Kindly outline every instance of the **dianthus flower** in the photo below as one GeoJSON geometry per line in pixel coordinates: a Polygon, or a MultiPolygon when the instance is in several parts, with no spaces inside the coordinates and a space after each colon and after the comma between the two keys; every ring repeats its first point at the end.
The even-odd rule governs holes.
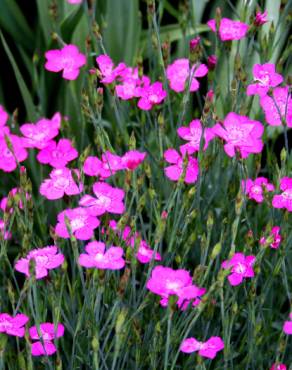
{"type": "Polygon", "coordinates": [[[123,165],[124,165],[124,168],[128,170],[135,170],[144,160],[146,156],[146,153],[144,152],[140,152],[136,150],[130,150],[123,155],[121,160],[123,165]]]}
{"type": "Polygon", "coordinates": [[[292,314],[291,312],[289,316],[290,318],[290,320],[289,321],[285,321],[283,326],[283,330],[285,334],[290,335],[292,335],[292,314]]]}
{"type": "Polygon", "coordinates": [[[254,95],[256,94],[260,96],[265,96],[268,92],[270,88],[277,86],[283,82],[283,76],[275,72],[275,65],[271,63],[266,63],[262,65],[256,63],[253,67],[253,75],[255,83],[248,85],[246,93],[248,95],[254,95]]]}
{"type": "Polygon", "coordinates": [[[4,109],[2,105],[0,105],[0,126],[1,128],[6,125],[8,119],[8,115],[6,111],[4,109]]]}
{"type": "Polygon", "coordinates": [[[161,82],[155,82],[149,86],[145,86],[141,88],[140,94],[140,98],[138,101],[138,107],[142,110],[151,110],[154,104],[155,105],[160,104],[166,97],[167,93],[166,92],[163,88],[163,86],[161,82]]]}
{"type": "Polygon", "coordinates": [[[89,214],[88,210],[84,208],[79,207],[72,209],[67,209],[58,214],[58,222],[55,228],[55,231],[57,235],[63,238],[69,238],[70,236],[68,229],[69,226],[73,235],[76,239],[83,240],[87,240],[91,238],[94,233],[94,229],[99,226],[100,222],[96,217],[89,214]],[[67,226],[65,218],[69,219],[68,220],[68,228],[67,226]]]}
{"type": "Polygon", "coordinates": [[[285,119],[286,123],[288,127],[292,127],[292,103],[291,94],[289,94],[289,87],[278,87],[273,90],[273,95],[274,99],[267,95],[260,98],[260,104],[265,114],[265,118],[267,123],[272,126],[278,126],[282,124],[282,119],[285,119]]]}
{"type": "Polygon", "coordinates": [[[10,134],[2,138],[0,134],[0,169],[6,172],[10,172],[14,171],[17,167],[17,162],[19,163],[23,161],[27,158],[28,154],[26,148],[25,150],[24,144],[22,138],[12,134],[10,134]],[[8,143],[10,145],[7,145],[7,141],[8,143]]]}
{"type": "Polygon", "coordinates": [[[274,195],[273,199],[272,200],[272,204],[274,208],[285,208],[289,211],[287,212],[292,212],[292,178],[285,177],[281,179],[280,184],[280,188],[283,192],[279,195],[274,195]]]}
{"type": "Polygon", "coordinates": [[[83,189],[83,184],[76,184],[76,183],[72,175],[72,171],[74,171],[76,178],[80,177],[78,170],[71,170],[65,167],[64,168],[60,168],[52,170],[50,174],[50,178],[43,181],[40,187],[40,194],[50,200],[60,199],[65,195],[71,196],[72,195],[76,195],[81,193],[83,189]]]}
{"type": "Polygon", "coordinates": [[[20,272],[25,274],[28,278],[30,275],[30,261],[33,260],[35,265],[35,273],[36,279],[41,279],[48,275],[48,270],[54,269],[62,265],[64,261],[64,255],[59,252],[57,246],[48,246],[43,248],[31,250],[26,257],[22,258],[17,261],[15,265],[15,269],[20,272]]]}
{"type": "Polygon", "coordinates": [[[224,146],[224,150],[228,156],[233,157],[236,149],[240,152],[242,158],[247,158],[249,154],[254,153],[260,153],[263,148],[262,136],[264,131],[264,126],[258,121],[252,120],[245,116],[239,115],[231,111],[226,117],[223,123],[223,127],[221,124],[216,124],[212,129],[214,134],[215,134],[227,142],[224,146]]]}
{"type": "Polygon", "coordinates": [[[268,22],[267,16],[268,14],[266,9],[263,13],[262,13],[258,11],[256,14],[255,18],[254,23],[256,26],[260,26],[268,22]]]}
{"type": "MultiPolygon", "coordinates": [[[[279,226],[276,226],[272,227],[270,235],[268,239],[270,242],[270,247],[274,249],[278,249],[282,240],[280,233],[281,228],[279,226]]],[[[267,239],[265,237],[261,237],[260,241],[259,241],[261,245],[265,245],[267,243],[267,239]]]]}
{"type": "Polygon", "coordinates": [[[89,243],[85,246],[86,255],[85,253],[80,254],[79,259],[79,264],[84,267],[88,268],[92,268],[113,270],[117,270],[122,269],[125,265],[125,261],[123,258],[124,250],[120,247],[112,246],[106,250],[105,243],[101,242],[94,241],[89,243]]]}
{"type": "Polygon", "coordinates": [[[287,368],[285,364],[280,363],[278,364],[273,364],[271,368],[269,369],[272,370],[287,370],[287,368]]]}
{"type": "Polygon", "coordinates": [[[78,157],[78,151],[72,146],[72,142],[67,139],[60,139],[59,142],[52,141],[48,142],[47,146],[45,147],[38,153],[37,158],[38,161],[43,164],[48,164],[55,168],[59,168],[66,167],[67,164],[78,157]]]}
{"type": "Polygon", "coordinates": [[[119,63],[119,65],[115,68],[114,69],[114,64],[111,58],[107,55],[99,55],[96,59],[97,64],[102,76],[101,83],[108,84],[114,82],[116,78],[120,76],[122,71],[127,68],[126,64],[124,63],[119,63]]]}
{"type": "MultiPolygon", "coordinates": [[[[222,18],[220,22],[219,31],[219,35],[221,40],[224,41],[239,40],[245,37],[249,27],[248,25],[242,22],[238,21],[234,21],[230,19],[226,18],[222,18]]],[[[216,23],[215,19],[212,19],[207,22],[207,24],[213,32],[216,32],[216,23]]]]}
{"type": "Polygon", "coordinates": [[[64,334],[64,326],[59,323],[56,325],[53,323],[44,322],[39,325],[39,331],[37,326],[34,326],[29,329],[29,333],[32,340],[37,340],[37,342],[33,342],[31,346],[31,354],[34,356],[53,355],[57,350],[55,345],[52,340],[62,337],[64,334]],[[42,341],[38,340],[42,338],[42,341]]]}
{"type": "Polygon", "coordinates": [[[169,81],[171,89],[177,92],[184,92],[188,80],[192,75],[192,81],[191,79],[189,90],[192,92],[198,90],[200,85],[196,77],[201,77],[205,76],[208,72],[208,68],[205,64],[195,65],[190,68],[190,61],[185,58],[175,60],[172,64],[168,65],[166,72],[167,78],[169,81]]]}
{"type": "MultiPolygon", "coordinates": [[[[173,164],[165,168],[164,171],[166,176],[173,181],[178,181],[183,174],[184,166],[184,157],[179,154],[175,149],[169,149],[164,152],[164,158],[167,162],[173,164]]],[[[196,182],[199,172],[199,168],[197,159],[189,156],[188,158],[188,162],[186,166],[186,171],[184,181],[188,184],[196,182]]]]}
{"type": "Polygon", "coordinates": [[[61,123],[61,117],[60,113],[57,113],[50,119],[43,118],[39,120],[34,124],[30,123],[23,124],[20,128],[22,135],[24,136],[23,141],[25,146],[29,148],[33,148],[42,149],[46,147],[52,139],[58,135],[61,123]]]}
{"type": "Polygon", "coordinates": [[[234,286],[241,284],[244,278],[250,278],[254,277],[253,264],[255,263],[256,257],[251,255],[250,256],[246,256],[242,253],[235,253],[231,259],[229,260],[225,260],[221,265],[223,269],[231,269],[230,274],[228,277],[228,279],[231,285],[234,286]]]}
{"type": "Polygon", "coordinates": [[[213,359],[216,357],[217,353],[218,352],[224,349],[224,344],[223,340],[219,337],[215,336],[216,337],[212,337],[205,342],[201,342],[194,338],[193,337],[185,339],[182,343],[180,347],[180,350],[185,353],[187,353],[198,352],[199,355],[206,358],[213,359]]]}
{"type": "Polygon", "coordinates": [[[86,57],[84,54],[80,53],[78,47],[75,45],[70,44],[65,46],[60,50],[56,49],[47,51],[45,54],[47,60],[45,64],[45,69],[52,72],[58,72],[63,71],[62,76],[64,79],[71,80],[75,80],[78,76],[80,72],[80,68],[86,64],[86,57]]]}
{"type": "MultiPolygon", "coordinates": [[[[200,144],[202,133],[202,127],[201,123],[199,119],[196,119],[190,122],[189,127],[179,127],[177,130],[178,135],[183,139],[189,141],[187,144],[180,146],[180,149],[183,154],[187,153],[192,154],[200,149],[200,144]]],[[[203,150],[207,149],[209,143],[214,137],[213,130],[209,128],[204,128],[204,145],[203,150]]]]}
{"type": "Polygon", "coordinates": [[[273,184],[269,183],[267,178],[263,177],[259,177],[254,180],[250,179],[244,180],[242,180],[242,188],[248,196],[249,199],[253,199],[254,200],[258,203],[262,203],[264,200],[264,193],[265,191],[270,192],[274,191],[275,189],[273,184]]]}
{"type": "Polygon", "coordinates": [[[197,287],[196,285],[192,284],[192,279],[188,271],[184,270],[185,269],[174,270],[171,268],[160,266],[156,266],[152,271],[151,276],[146,285],[147,289],[153,293],[159,295],[161,298],[160,304],[163,306],[167,306],[169,297],[171,295],[176,295],[178,298],[177,304],[182,310],[186,309],[192,299],[193,301],[193,306],[198,305],[200,301],[198,298],[206,293],[206,289],[197,287]]]}
{"type": "Polygon", "coordinates": [[[157,252],[156,252],[150,247],[146,241],[142,239],[139,232],[132,233],[130,226],[126,225],[122,232],[118,228],[116,220],[110,220],[109,227],[118,235],[122,238],[127,245],[133,248],[135,247],[136,240],[140,240],[136,253],[136,257],[139,262],[144,264],[148,263],[153,259],[157,261],[161,261],[161,255],[157,252]]]}
{"type": "Polygon", "coordinates": [[[29,317],[23,314],[18,314],[14,317],[6,313],[0,313],[0,333],[5,333],[12,336],[23,337],[25,334],[25,330],[24,325],[29,321],[29,317]]]}
{"type": "Polygon", "coordinates": [[[79,205],[86,208],[91,215],[97,216],[101,215],[107,212],[117,214],[121,214],[125,212],[125,207],[123,201],[125,193],[123,189],[113,187],[106,183],[102,182],[98,182],[93,185],[93,190],[95,197],[89,195],[85,195],[79,200],[79,205]]]}

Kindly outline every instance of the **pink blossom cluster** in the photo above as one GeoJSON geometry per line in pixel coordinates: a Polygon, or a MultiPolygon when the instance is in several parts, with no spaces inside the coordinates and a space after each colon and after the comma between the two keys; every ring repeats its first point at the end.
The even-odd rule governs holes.
{"type": "Polygon", "coordinates": [[[285,177],[281,179],[280,184],[280,189],[283,193],[275,195],[274,196],[272,200],[272,204],[274,208],[283,208],[287,210],[288,212],[292,212],[292,178],[286,177],[285,177]]]}
{"type": "Polygon", "coordinates": [[[161,261],[161,255],[157,252],[153,251],[146,241],[142,239],[140,233],[138,232],[133,233],[130,226],[126,225],[122,231],[119,230],[117,222],[114,220],[110,220],[109,225],[110,229],[112,229],[116,234],[120,236],[127,246],[134,248],[136,240],[140,240],[136,254],[136,257],[139,262],[143,264],[149,263],[153,259],[157,261],[161,261]]]}
{"type": "Polygon", "coordinates": [[[214,336],[204,342],[199,341],[196,339],[192,337],[185,339],[182,343],[180,347],[180,350],[185,353],[189,353],[196,352],[201,356],[209,359],[213,359],[216,357],[217,353],[218,352],[224,349],[224,344],[223,340],[219,337],[218,336],[214,336]]]}
{"type": "Polygon", "coordinates": [[[83,170],[86,175],[91,176],[98,176],[102,179],[106,179],[114,174],[118,171],[125,170],[135,170],[144,160],[146,156],[146,152],[140,152],[136,150],[130,150],[122,156],[117,155],[107,151],[103,153],[100,160],[98,157],[92,156],[87,157],[84,163],[83,170]]]}
{"type": "Polygon", "coordinates": [[[280,230],[281,230],[280,226],[273,226],[269,235],[268,240],[265,236],[261,237],[259,242],[262,246],[263,245],[267,244],[267,242],[270,242],[270,247],[273,249],[278,249],[280,245],[282,240],[282,235],[281,237],[280,230]]]}
{"type": "Polygon", "coordinates": [[[225,260],[221,265],[223,269],[227,269],[228,271],[230,268],[230,274],[228,275],[228,279],[230,283],[232,286],[236,286],[242,283],[245,277],[246,278],[250,278],[254,277],[254,273],[253,266],[256,260],[256,257],[252,255],[248,256],[246,256],[242,253],[235,253],[231,259],[229,260],[225,260]]]}
{"type": "Polygon", "coordinates": [[[79,264],[84,267],[89,268],[103,269],[116,270],[122,269],[125,265],[125,261],[123,257],[124,252],[121,247],[113,246],[107,249],[106,248],[105,243],[101,242],[94,241],[87,244],[85,248],[86,253],[80,254],[79,259],[79,264]]]}
{"type": "Polygon", "coordinates": [[[116,83],[115,90],[118,97],[123,100],[129,100],[134,98],[138,98],[138,107],[142,110],[151,110],[153,106],[162,103],[167,94],[163,87],[162,83],[157,81],[151,84],[150,79],[146,76],[139,77],[138,68],[128,67],[125,63],[121,63],[116,67],[114,67],[114,63],[108,55],[99,55],[96,59],[101,76],[101,82],[107,84],[116,83]]]}
{"type": "Polygon", "coordinates": [[[269,183],[268,179],[264,177],[259,177],[254,180],[250,179],[244,180],[242,182],[242,187],[243,191],[247,194],[249,199],[254,199],[257,203],[261,203],[265,200],[264,199],[265,192],[272,192],[276,189],[275,188],[273,184],[269,183]]]}
{"type": "Polygon", "coordinates": [[[186,310],[190,303],[192,302],[192,306],[197,306],[200,302],[200,297],[206,293],[206,289],[198,287],[192,283],[192,278],[189,272],[183,269],[175,270],[171,268],[159,265],[155,267],[152,271],[151,276],[146,285],[147,289],[161,297],[160,304],[165,307],[168,305],[168,300],[171,295],[176,295],[178,298],[176,305],[182,310],[186,310]]]}

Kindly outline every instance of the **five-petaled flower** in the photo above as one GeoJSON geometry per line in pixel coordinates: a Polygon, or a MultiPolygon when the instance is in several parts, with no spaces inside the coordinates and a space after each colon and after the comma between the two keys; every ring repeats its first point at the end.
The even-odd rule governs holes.
{"type": "Polygon", "coordinates": [[[84,267],[88,268],[92,268],[113,270],[117,270],[122,269],[125,265],[125,261],[123,257],[124,252],[122,248],[117,246],[111,246],[108,250],[103,242],[94,241],[89,243],[85,247],[86,253],[80,254],[79,259],[79,264],[84,267]]]}
{"type": "Polygon", "coordinates": [[[59,168],[66,167],[67,164],[78,157],[78,151],[72,146],[72,142],[67,139],[61,139],[57,142],[53,141],[48,142],[46,146],[42,149],[40,151],[37,156],[38,161],[43,164],[48,164],[55,168],[59,168]]]}
{"type": "Polygon", "coordinates": [[[59,323],[55,325],[54,323],[45,322],[40,324],[39,327],[34,326],[29,329],[29,334],[32,340],[36,341],[31,344],[31,354],[34,356],[41,356],[45,355],[49,356],[55,353],[58,350],[52,340],[62,337],[64,334],[64,330],[65,330],[63,325],[59,323]],[[42,338],[42,341],[38,340],[42,338]]]}
{"type": "Polygon", "coordinates": [[[5,333],[12,336],[23,337],[25,334],[25,330],[24,325],[29,321],[29,317],[23,314],[16,314],[14,317],[6,313],[0,313],[0,333],[5,333]]]}
{"type": "Polygon", "coordinates": [[[185,339],[182,343],[180,347],[180,350],[185,353],[199,352],[198,353],[199,355],[206,358],[213,359],[216,357],[217,353],[218,352],[224,349],[224,344],[223,340],[219,337],[218,336],[214,336],[209,339],[205,342],[201,342],[194,338],[193,337],[185,339]]]}
{"type": "Polygon", "coordinates": [[[6,172],[10,172],[14,171],[17,167],[17,163],[24,161],[28,157],[28,153],[24,146],[23,139],[15,135],[11,134],[3,136],[2,138],[0,134],[0,169],[6,172]]]}
{"type": "Polygon", "coordinates": [[[292,212],[292,178],[285,177],[281,179],[280,184],[280,190],[282,190],[282,193],[278,195],[274,195],[273,199],[272,200],[272,204],[274,208],[286,208],[288,212],[292,212]]]}
{"type": "Polygon", "coordinates": [[[218,123],[212,128],[214,134],[215,134],[227,142],[224,146],[224,149],[227,155],[231,157],[235,156],[236,148],[240,153],[243,158],[247,158],[249,154],[254,153],[260,153],[263,148],[262,136],[264,131],[264,126],[258,121],[252,120],[245,116],[239,115],[231,111],[226,117],[222,125],[218,123]]]}
{"type": "Polygon", "coordinates": [[[163,86],[161,82],[154,82],[154,83],[148,86],[148,85],[145,86],[140,89],[140,97],[138,101],[138,107],[142,110],[151,110],[153,106],[162,103],[162,102],[166,97],[167,93],[163,88],[163,86]]]}
{"type": "Polygon", "coordinates": [[[254,255],[246,256],[242,253],[235,253],[231,259],[229,260],[225,260],[221,265],[223,269],[230,269],[230,274],[228,275],[228,279],[231,285],[236,286],[242,283],[244,278],[250,278],[254,277],[254,273],[253,266],[257,257],[253,256],[254,255]]]}
{"type": "MultiPolygon", "coordinates": [[[[239,40],[245,37],[249,27],[248,25],[244,23],[239,21],[235,21],[228,18],[222,18],[220,22],[219,29],[219,35],[221,40],[224,41],[239,40]]],[[[213,32],[216,32],[216,23],[215,19],[212,19],[207,22],[207,24],[213,32]]]]}
{"type": "Polygon", "coordinates": [[[187,155],[184,156],[179,154],[175,149],[170,148],[164,152],[164,158],[167,162],[171,164],[171,166],[166,167],[164,170],[166,176],[173,181],[178,181],[182,175],[184,171],[184,161],[187,162],[186,166],[184,182],[188,184],[196,182],[199,172],[199,168],[197,159],[187,155]]]}
{"type": "Polygon", "coordinates": [[[20,272],[25,274],[28,278],[30,275],[30,266],[32,260],[34,262],[35,274],[36,279],[41,279],[48,275],[48,270],[54,269],[62,265],[64,261],[64,255],[61,253],[59,253],[57,246],[46,246],[46,247],[38,249],[31,250],[26,257],[22,258],[17,261],[15,265],[15,269],[20,272]]]}
{"type": "Polygon", "coordinates": [[[80,68],[86,64],[86,57],[84,54],[80,53],[78,47],[75,45],[70,44],[65,46],[60,50],[56,49],[47,51],[45,54],[47,60],[45,64],[45,69],[52,72],[58,72],[63,71],[62,76],[64,79],[71,80],[75,80],[78,76],[80,72],[80,68]]]}
{"type": "Polygon", "coordinates": [[[256,63],[253,67],[253,71],[254,83],[248,85],[246,93],[249,95],[254,95],[256,94],[260,96],[264,96],[268,93],[269,89],[277,86],[283,82],[283,76],[275,72],[275,65],[271,63],[266,63],[262,65],[256,63]]]}
{"type": "Polygon", "coordinates": [[[264,177],[259,177],[254,180],[250,179],[244,180],[242,180],[242,188],[248,196],[249,199],[253,199],[254,200],[258,203],[262,203],[264,200],[264,195],[265,191],[267,192],[271,192],[275,190],[274,185],[268,182],[268,179],[264,177]]]}

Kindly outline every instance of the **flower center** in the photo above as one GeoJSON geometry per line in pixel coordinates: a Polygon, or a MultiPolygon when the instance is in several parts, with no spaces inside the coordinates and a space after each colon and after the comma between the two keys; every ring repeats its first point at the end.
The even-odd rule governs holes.
{"type": "Polygon", "coordinates": [[[234,265],[234,272],[235,272],[239,274],[244,274],[246,271],[246,267],[245,265],[241,263],[237,263],[235,267],[234,265]]]}
{"type": "Polygon", "coordinates": [[[60,188],[62,189],[67,187],[68,186],[69,186],[70,181],[69,179],[64,177],[59,177],[61,178],[57,178],[54,182],[55,187],[60,188]]]}
{"type": "Polygon", "coordinates": [[[292,200],[292,189],[288,189],[282,193],[282,197],[285,199],[290,200],[292,200]]]}
{"type": "Polygon", "coordinates": [[[72,230],[73,231],[77,230],[85,226],[85,219],[80,217],[78,218],[76,218],[70,221],[70,223],[72,230]]]}
{"type": "Polygon", "coordinates": [[[258,185],[254,185],[253,187],[252,185],[251,191],[256,194],[262,194],[262,187],[258,185]]]}

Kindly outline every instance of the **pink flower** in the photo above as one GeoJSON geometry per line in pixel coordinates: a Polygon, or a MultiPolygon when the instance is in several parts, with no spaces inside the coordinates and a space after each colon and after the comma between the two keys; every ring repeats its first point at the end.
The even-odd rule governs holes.
{"type": "Polygon", "coordinates": [[[254,200],[258,203],[262,203],[264,200],[264,191],[271,192],[275,189],[273,184],[269,183],[267,178],[263,177],[259,177],[254,180],[249,179],[245,180],[242,181],[242,188],[248,196],[249,198],[254,200]]]}
{"type": "Polygon", "coordinates": [[[279,195],[274,195],[273,199],[272,200],[272,204],[274,208],[285,208],[289,211],[287,212],[292,212],[292,178],[285,177],[281,179],[280,184],[280,188],[283,192],[279,195]]]}
{"type": "MultiPolygon", "coordinates": [[[[273,228],[272,226],[271,232],[269,238],[270,239],[272,240],[270,244],[270,247],[274,249],[278,249],[282,240],[280,233],[281,228],[278,226],[274,226],[273,228]]],[[[265,237],[261,237],[260,241],[259,241],[261,245],[263,245],[267,243],[267,239],[265,237]]]]}
{"type": "Polygon", "coordinates": [[[127,245],[133,248],[135,247],[135,243],[138,238],[141,238],[136,255],[137,260],[141,263],[145,264],[150,262],[153,259],[159,261],[161,260],[161,257],[159,253],[152,250],[145,240],[142,239],[140,233],[137,232],[132,235],[132,231],[130,227],[131,226],[125,226],[123,232],[120,231],[117,226],[117,222],[114,220],[110,220],[109,225],[110,228],[119,236],[125,241],[126,245],[127,245]]]}
{"type": "Polygon", "coordinates": [[[25,146],[29,148],[33,148],[42,149],[46,147],[52,139],[58,135],[61,123],[61,117],[60,113],[55,113],[51,120],[49,119],[43,118],[38,121],[34,124],[30,123],[26,123],[19,128],[24,137],[23,141],[25,146]]]}
{"type": "Polygon", "coordinates": [[[144,152],[140,152],[136,150],[131,150],[127,152],[122,156],[122,163],[127,170],[135,170],[144,160],[146,156],[146,153],[144,152]]]}
{"type": "Polygon", "coordinates": [[[35,273],[36,279],[41,279],[48,275],[48,270],[54,269],[62,265],[64,261],[64,255],[58,252],[58,248],[55,246],[49,246],[39,249],[35,249],[30,251],[27,256],[18,260],[15,265],[15,269],[20,272],[25,274],[28,278],[30,275],[30,261],[33,260],[35,265],[35,273]]]}
{"type": "Polygon", "coordinates": [[[0,105],[0,126],[2,130],[2,127],[6,125],[8,118],[9,117],[7,113],[4,109],[2,105],[0,105]]]}
{"type": "Polygon", "coordinates": [[[0,333],[5,333],[12,336],[23,337],[25,334],[25,330],[24,325],[29,321],[29,317],[23,314],[18,314],[14,317],[13,317],[6,313],[0,313],[0,333]]]}
{"type": "MultiPolygon", "coordinates": [[[[222,18],[220,22],[219,30],[219,34],[221,41],[239,40],[245,37],[249,27],[248,25],[242,22],[238,21],[234,21],[230,19],[226,18],[222,18]]],[[[207,24],[213,32],[216,32],[216,23],[215,19],[212,19],[207,22],[207,24]]]]}
{"type": "Polygon", "coordinates": [[[67,209],[58,214],[58,222],[56,226],[55,231],[57,235],[63,238],[68,238],[70,237],[65,220],[65,215],[68,220],[69,226],[73,235],[76,239],[83,240],[87,240],[91,238],[94,234],[94,229],[99,226],[100,222],[96,217],[89,214],[88,210],[84,208],[79,207],[72,209],[67,209]]]}
{"type": "Polygon", "coordinates": [[[156,266],[152,271],[151,276],[146,285],[147,289],[148,289],[153,293],[161,296],[160,304],[163,306],[167,306],[169,297],[171,295],[176,295],[178,298],[177,304],[182,310],[186,309],[189,304],[191,300],[196,300],[193,302],[193,306],[197,305],[199,302],[198,298],[206,292],[205,288],[200,288],[193,284],[192,283],[192,279],[188,271],[184,270],[185,269],[174,270],[171,268],[160,266],[156,266]]]}
{"type": "Polygon", "coordinates": [[[102,76],[101,82],[105,84],[109,84],[115,81],[116,78],[120,75],[123,70],[127,68],[128,67],[124,64],[126,63],[121,63],[115,68],[114,69],[114,64],[111,58],[107,55],[99,55],[96,59],[98,66],[102,76]]]}
{"type": "Polygon", "coordinates": [[[89,268],[116,270],[122,269],[125,265],[125,261],[123,258],[124,250],[120,247],[112,246],[106,250],[104,242],[93,241],[86,245],[85,248],[87,254],[80,254],[79,259],[79,264],[84,267],[89,268]]]}
{"type": "Polygon", "coordinates": [[[281,363],[277,364],[275,362],[275,365],[274,363],[270,369],[271,370],[287,370],[287,368],[285,364],[279,364],[281,363]]]}
{"type": "Polygon", "coordinates": [[[40,151],[37,156],[38,161],[43,164],[48,164],[55,168],[59,168],[66,167],[67,164],[78,157],[78,151],[72,146],[72,142],[67,139],[62,139],[57,143],[53,141],[48,142],[47,146],[40,151]]]}
{"type": "Polygon", "coordinates": [[[219,337],[215,336],[216,337],[212,337],[205,342],[200,342],[194,338],[193,337],[185,339],[182,343],[180,347],[180,350],[185,353],[190,353],[198,351],[198,354],[203,357],[210,358],[208,359],[213,359],[216,357],[217,353],[218,352],[224,349],[224,344],[223,340],[219,337]]]}
{"type": "Polygon", "coordinates": [[[289,316],[290,318],[290,320],[289,321],[285,321],[283,326],[283,330],[285,334],[290,335],[292,335],[292,314],[291,312],[289,316]]]}
{"type": "Polygon", "coordinates": [[[154,83],[148,86],[143,86],[145,87],[141,88],[140,94],[140,98],[138,101],[138,107],[142,110],[151,110],[154,104],[155,105],[160,104],[166,97],[167,93],[166,92],[163,88],[163,86],[161,82],[154,82],[154,83]]]}
{"type": "Polygon", "coordinates": [[[124,190],[119,188],[115,188],[106,183],[102,182],[98,182],[93,185],[93,191],[96,197],[93,197],[89,195],[84,195],[79,202],[79,205],[86,208],[91,215],[98,216],[103,214],[106,212],[118,214],[124,213],[125,209],[124,205],[123,200],[125,194],[124,190]]]}
{"type": "Polygon", "coordinates": [[[229,260],[225,260],[221,265],[223,269],[231,269],[231,272],[228,278],[229,281],[232,286],[236,286],[242,283],[243,279],[246,278],[250,278],[254,277],[253,264],[255,263],[256,257],[251,255],[249,256],[245,256],[244,254],[240,253],[235,253],[231,259],[229,260]]]}
{"type": "Polygon", "coordinates": [[[234,157],[236,148],[240,153],[243,158],[247,158],[249,154],[254,153],[260,153],[263,148],[263,143],[261,139],[264,131],[264,126],[258,121],[252,120],[245,116],[239,115],[231,111],[226,117],[223,124],[224,126],[223,128],[220,124],[216,124],[212,129],[214,134],[225,140],[227,142],[224,146],[224,150],[229,157],[234,157]]]}
{"type": "MultiPolygon", "coordinates": [[[[200,147],[200,143],[202,134],[202,126],[200,120],[196,119],[191,121],[189,127],[179,127],[177,130],[178,135],[185,140],[190,142],[180,147],[180,149],[183,154],[187,153],[192,155],[195,151],[199,151],[200,147]]],[[[213,130],[209,128],[205,128],[204,133],[204,150],[207,149],[209,143],[214,137],[213,130]]]]}
{"type": "Polygon", "coordinates": [[[56,49],[47,51],[45,54],[47,61],[45,65],[45,69],[52,72],[59,72],[63,70],[62,77],[68,80],[75,80],[78,76],[80,72],[80,68],[86,64],[86,57],[84,54],[80,53],[78,47],[74,45],[70,44],[65,46],[60,50],[56,49]]]}
{"type": "Polygon", "coordinates": [[[190,83],[190,91],[192,92],[198,90],[200,85],[196,77],[201,77],[205,76],[208,72],[208,68],[205,64],[195,65],[190,69],[190,63],[188,59],[184,58],[175,60],[172,64],[168,65],[166,72],[167,77],[169,81],[171,89],[177,92],[184,92],[188,79],[192,76],[192,80],[190,83]]]}
{"type": "Polygon", "coordinates": [[[0,137],[0,169],[6,172],[10,172],[14,171],[17,167],[17,162],[23,162],[27,158],[28,154],[26,149],[24,148],[22,139],[20,137],[10,134],[12,135],[6,135],[6,137],[0,137]],[[10,142],[12,148],[8,148],[6,140],[10,142]]]}
{"type": "Polygon", "coordinates": [[[4,220],[2,219],[0,219],[0,239],[3,238],[4,240],[8,240],[11,239],[12,235],[8,230],[8,228],[5,224],[4,220]]]}
{"type": "Polygon", "coordinates": [[[80,194],[83,189],[83,184],[76,184],[72,176],[73,171],[78,179],[80,177],[79,170],[71,170],[65,167],[64,168],[60,168],[52,170],[50,174],[50,178],[43,181],[40,187],[40,194],[50,200],[61,199],[65,194],[69,196],[74,195],[80,194]]]}
{"type": "Polygon", "coordinates": [[[292,103],[291,94],[289,94],[289,87],[278,87],[273,90],[273,94],[274,100],[270,97],[268,95],[262,96],[260,100],[260,104],[265,114],[265,118],[267,123],[272,126],[278,126],[282,124],[281,118],[285,119],[288,127],[292,127],[292,103]]]}
{"type": "MultiPolygon", "coordinates": [[[[173,181],[178,181],[183,173],[184,163],[183,165],[184,158],[174,149],[169,149],[164,152],[164,158],[167,162],[173,164],[165,168],[164,171],[166,176],[173,181]]],[[[188,184],[196,182],[199,172],[199,168],[197,159],[189,156],[187,165],[185,177],[184,181],[188,184]]]]}
{"type": "Polygon", "coordinates": [[[29,333],[32,340],[37,340],[42,338],[43,343],[39,341],[32,343],[31,348],[31,352],[33,356],[39,356],[48,355],[48,356],[53,354],[57,351],[56,347],[52,341],[63,336],[64,334],[64,326],[59,323],[55,326],[53,323],[45,323],[41,323],[39,327],[39,332],[37,326],[34,326],[29,329],[29,333]],[[40,336],[39,334],[40,331],[40,336]]]}
{"type": "Polygon", "coordinates": [[[266,10],[262,13],[258,11],[256,14],[255,18],[254,23],[256,26],[260,26],[268,22],[267,16],[268,14],[267,15],[267,10],[266,10]]]}
{"type": "Polygon", "coordinates": [[[257,94],[262,97],[266,95],[271,87],[275,87],[283,82],[283,77],[275,71],[275,65],[270,63],[266,63],[262,65],[256,63],[253,67],[253,75],[255,83],[248,85],[246,93],[249,95],[253,95],[257,94]]]}
{"type": "Polygon", "coordinates": [[[81,4],[83,0],[68,0],[66,1],[70,4],[81,4]]]}

